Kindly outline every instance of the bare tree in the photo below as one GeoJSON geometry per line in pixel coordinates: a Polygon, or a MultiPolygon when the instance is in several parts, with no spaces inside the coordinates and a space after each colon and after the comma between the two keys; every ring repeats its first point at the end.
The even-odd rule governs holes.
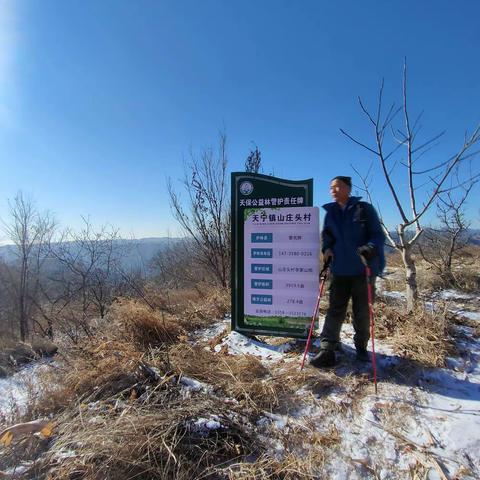
{"type": "Polygon", "coordinates": [[[465,215],[464,208],[466,201],[476,181],[472,181],[462,188],[460,195],[455,196],[453,192],[447,192],[446,195],[439,196],[436,204],[438,225],[437,227],[431,227],[425,230],[423,237],[418,246],[421,256],[427,263],[431,265],[444,282],[452,286],[457,284],[452,268],[453,260],[465,249],[469,242],[468,230],[471,224],[467,219],[465,215]]]}
{"type": "Polygon", "coordinates": [[[96,231],[90,221],[84,218],[84,226],[77,231],[70,229],[65,230],[57,241],[50,245],[50,255],[55,259],[59,266],[56,274],[50,279],[62,288],[54,290],[55,294],[45,294],[45,298],[49,299],[50,312],[42,311],[45,316],[52,317],[61,322],[64,333],[68,334],[72,340],[76,340],[81,332],[90,335],[91,331],[89,324],[91,317],[97,315],[104,318],[113,299],[122,291],[125,281],[121,260],[125,253],[124,248],[119,241],[118,230],[104,225],[96,231]]]}
{"type": "Polygon", "coordinates": [[[245,163],[245,171],[251,173],[259,173],[261,164],[261,153],[258,148],[259,147],[255,146],[255,150],[252,150],[248,156],[245,163]]]}
{"type": "Polygon", "coordinates": [[[168,182],[168,188],[173,215],[180,224],[186,235],[193,240],[195,247],[195,262],[201,266],[207,268],[219,284],[225,287],[229,285],[230,253],[230,210],[227,198],[227,162],[226,137],[225,133],[220,133],[218,151],[216,156],[212,149],[204,149],[198,158],[192,153],[189,161],[185,166],[185,174],[182,183],[188,199],[185,205],[174,188],[170,178],[168,182]]]}
{"type": "Polygon", "coordinates": [[[177,289],[186,288],[194,288],[201,282],[213,282],[211,270],[198,265],[196,258],[198,257],[197,246],[193,240],[187,238],[170,244],[152,257],[150,264],[150,270],[154,280],[159,286],[164,287],[177,289]]]}
{"type": "Polygon", "coordinates": [[[12,282],[11,276],[12,276],[11,266],[6,263],[3,259],[0,259],[0,338],[14,338],[18,337],[17,313],[16,291],[15,286],[12,282]]]}
{"type": "MultiPolygon", "coordinates": [[[[383,80],[380,88],[375,112],[369,111],[360,97],[358,99],[360,107],[372,127],[374,144],[370,146],[354,137],[341,128],[341,132],[352,141],[374,155],[379,163],[385,181],[392,197],[400,218],[396,228],[398,239],[393,237],[382,219],[382,224],[389,243],[401,254],[405,270],[406,282],[407,308],[411,311],[418,298],[415,261],[412,255],[413,248],[423,231],[421,223],[426,212],[430,210],[440,196],[446,194],[454,189],[447,181],[463,162],[479,153],[472,148],[480,141],[480,125],[469,135],[465,134],[462,145],[454,155],[444,160],[438,160],[432,167],[421,168],[418,162],[435,144],[444,134],[444,131],[424,141],[419,140],[421,114],[411,123],[407,93],[407,64],[405,59],[403,73],[403,104],[397,108],[394,102],[385,112],[383,104],[383,80]],[[407,194],[405,198],[401,189],[402,182],[396,181],[394,171],[398,164],[402,167],[407,180],[407,194]],[[392,124],[401,111],[403,115],[403,127],[395,128],[392,124]],[[402,147],[406,155],[395,161],[396,155],[402,147]]],[[[477,176],[472,175],[466,181],[473,181],[477,176]]],[[[465,184],[461,181],[456,187],[465,184]]]]}
{"type": "Polygon", "coordinates": [[[10,279],[14,287],[17,306],[17,316],[21,340],[25,341],[29,335],[32,319],[32,307],[38,290],[40,270],[44,259],[42,246],[50,240],[55,228],[55,221],[49,212],[41,214],[38,210],[33,200],[25,197],[20,191],[11,203],[9,202],[10,212],[9,219],[2,222],[4,230],[8,237],[15,245],[14,251],[17,258],[15,271],[10,270],[10,279]]]}

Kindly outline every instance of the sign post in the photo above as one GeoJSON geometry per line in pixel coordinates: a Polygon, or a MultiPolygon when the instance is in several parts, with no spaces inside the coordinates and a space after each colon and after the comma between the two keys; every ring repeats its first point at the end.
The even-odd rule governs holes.
{"type": "Polygon", "coordinates": [[[319,217],[318,208],[312,207],[313,195],[313,180],[291,181],[263,175],[242,172],[232,174],[232,329],[244,333],[306,338],[318,293],[319,281],[319,217]]]}

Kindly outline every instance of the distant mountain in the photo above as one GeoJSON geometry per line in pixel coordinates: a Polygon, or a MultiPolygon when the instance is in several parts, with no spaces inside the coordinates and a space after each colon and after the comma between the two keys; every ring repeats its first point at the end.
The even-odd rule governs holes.
{"type": "MultiPolygon", "coordinates": [[[[123,268],[147,268],[155,254],[182,240],[180,238],[160,237],[151,237],[153,238],[131,239],[122,239],[115,242],[120,249],[124,249],[126,253],[122,260],[123,268]]],[[[16,258],[16,247],[12,245],[2,245],[0,248],[0,258],[7,263],[12,263],[16,258]]]]}
{"type": "MultiPolygon", "coordinates": [[[[472,228],[467,231],[466,235],[468,235],[469,242],[467,243],[474,245],[480,245],[480,229],[472,229],[472,228]]],[[[390,234],[393,239],[393,240],[397,242],[399,238],[398,234],[396,231],[392,230],[390,234]]],[[[424,236],[425,235],[422,235],[419,240],[420,244],[422,243],[424,236]]],[[[411,230],[409,239],[413,236],[414,232],[412,231],[411,230]]],[[[429,231],[429,227],[425,227],[423,231],[429,231]]]]}
{"type": "Polygon", "coordinates": [[[469,230],[470,236],[470,243],[477,245],[480,245],[480,229],[471,229],[469,230]]]}
{"type": "Polygon", "coordinates": [[[133,268],[137,267],[142,268],[147,268],[152,259],[156,254],[177,243],[182,240],[181,238],[159,237],[152,237],[150,238],[144,238],[136,240],[126,240],[124,239],[119,241],[121,246],[127,247],[128,253],[123,260],[124,267],[133,268]]]}

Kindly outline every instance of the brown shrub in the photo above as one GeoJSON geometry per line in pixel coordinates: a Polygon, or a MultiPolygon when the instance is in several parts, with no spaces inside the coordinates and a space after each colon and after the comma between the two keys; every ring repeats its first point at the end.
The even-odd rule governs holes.
{"type": "Polygon", "coordinates": [[[427,311],[425,306],[419,306],[411,313],[404,312],[398,307],[379,302],[376,306],[375,326],[377,338],[388,338],[388,342],[392,345],[396,352],[405,358],[416,361],[424,366],[431,367],[444,366],[446,357],[454,352],[453,342],[449,334],[451,323],[451,318],[445,310],[437,308],[434,312],[427,311]]]}
{"type": "Polygon", "coordinates": [[[153,310],[145,304],[135,300],[121,299],[112,308],[109,317],[112,318],[118,328],[118,335],[124,336],[127,340],[145,348],[174,343],[179,340],[177,338],[185,332],[177,318],[171,314],[158,310],[153,310]]]}
{"type": "Polygon", "coordinates": [[[301,389],[308,389],[315,395],[321,396],[329,392],[335,384],[342,382],[331,372],[322,372],[312,369],[299,370],[299,364],[295,362],[287,362],[280,369],[276,368],[272,370],[263,365],[260,359],[251,355],[229,355],[221,352],[217,353],[210,351],[199,345],[178,344],[170,352],[170,359],[172,367],[183,374],[209,384],[220,390],[226,395],[235,399],[252,412],[258,414],[264,411],[288,412],[289,410],[298,408],[302,400],[295,396],[295,392],[301,389]]]}
{"type": "MultiPolygon", "coordinates": [[[[183,301],[179,300],[176,307],[178,314],[182,316],[184,327],[188,330],[196,329],[207,326],[223,318],[231,310],[231,294],[229,289],[208,286],[204,284],[198,292],[198,297],[194,297],[183,301]]],[[[179,295],[177,290],[176,295],[179,295]]]]}
{"type": "Polygon", "coordinates": [[[171,365],[184,375],[193,377],[198,380],[210,384],[249,407],[258,410],[266,408],[274,408],[278,403],[278,393],[271,382],[266,381],[269,371],[258,358],[250,355],[233,356],[210,351],[199,345],[180,344],[171,349],[170,354],[171,365]]]}
{"type": "Polygon", "coordinates": [[[150,285],[148,295],[153,304],[159,307],[154,310],[143,303],[129,299],[120,299],[113,309],[112,314],[128,326],[127,330],[140,340],[142,345],[152,345],[149,339],[157,339],[159,343],[172,343],[182,334],[208,326],[222,318],[230,311],[230,290],[206,285],[200,285],[195,289],[169,290],[159,290],[150,285]],[[143,335],[146,342],[142,341],[143,335]]]}
{"type": "Polygon", "coordinates": [[[58,437],[46,460],[45,470],[48,470],[48,478],[56,480],[78,478],[87,480],[135,478],[142,479],[185,479],[200,478],[206,470],[259,449],[251,429],[243,424],[242,416],[218,399],[199,396],[194,398],[173,400],[169,397],[158,395],[155,408],[133,404],[117,410],[84,408],[72,418],[65,418],[59,428],[58,437]],[[209,429],[204,426],[209,419],[217,423],[216,428],[209,429]],[[63,453],[74,449],[75,455],[69,458],[62,458],[63,453]]]}

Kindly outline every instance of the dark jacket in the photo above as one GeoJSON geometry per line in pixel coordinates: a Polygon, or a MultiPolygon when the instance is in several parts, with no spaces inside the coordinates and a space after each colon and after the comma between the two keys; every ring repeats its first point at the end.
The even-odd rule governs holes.
{"type": "Polygon", "coordinates": [[[360,197],[350,197],[344,210],[335,202],[322,205],[326,212],[322,234],[322,252],[330,248],[334,255],[331,271],[334,275],[345,276],[365,274],[365,268],[357,252],[359,246],[369,244],[375,247],[376,253],[375,257],[369,262],[374,276],[381,274],[385,265],[384,247],[385,237],[377,214],[373,206],[366,202],[360,202],[360,197]]]}

